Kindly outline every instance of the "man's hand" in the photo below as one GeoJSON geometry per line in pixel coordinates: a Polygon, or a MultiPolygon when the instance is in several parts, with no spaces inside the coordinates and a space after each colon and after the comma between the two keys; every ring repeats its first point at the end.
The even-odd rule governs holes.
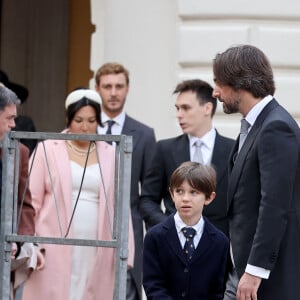
{"type": "Polygon", "coordinates": [[[257,300],[257,291],[260,285],[262,279],[259,277],[245,273],[244,273],[239,282],[237,290],[237,300],[257,300]]]}
{"type": "Polygon", "coordinates": [[[16,243],[14,242],[12,243],[11,254],[11,258],[13,259],[17,258],[15,257],[18,251],[18,247],[16,243]]]}
{"type": "Polygon", "coordinates": [[[45,260],[44,256],[42,252],[39,248],[36,248],[37,262],[36,270],[42,270],[44,268],[45,264],[45,260]]]}

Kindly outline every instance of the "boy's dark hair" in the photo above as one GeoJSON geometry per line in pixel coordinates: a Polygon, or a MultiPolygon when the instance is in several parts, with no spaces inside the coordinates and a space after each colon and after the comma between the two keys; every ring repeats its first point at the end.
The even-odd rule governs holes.
{"type": "Polygon", "coordinates": [[[185,180],[195,189],[205,194],[206,198],[210,197],[211,193],[216,191],[216,173],[215,169],[211,166],[207,165],[203,165],[199,163],[195,162],[188,161],[181,164],[172,174],[170,180],[170,189],[171,193],[182,184],[185,180]]]}
{"type": "Polygon", "coordinates": [[[212,86],[208,83],[202,80],[198,79],[192,79],[190,80],[185,80],[178,84],[175,89],[173,93],[174,94],[180,94],[184,92],[190,91],[195,93],[200,105],[202,105],[206,103],[212,103],[213,107],[211,115],[212,118],[216,110],[217,104],[217,99],[212,96],[213,90],[212,86]]]}

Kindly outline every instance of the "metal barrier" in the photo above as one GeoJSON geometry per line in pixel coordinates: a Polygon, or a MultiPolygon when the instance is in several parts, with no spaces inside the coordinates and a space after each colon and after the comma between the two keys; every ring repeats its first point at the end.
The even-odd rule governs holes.
{"type": "Polygon", "coordinates": [[[101,247],[116,248],[116,254],[115,279],[114,292],[114,300],[122,300],[126,298],[126,283],[128,251],[128,230],[123,230],[129,226],[130,191],[131,169],[132,141],[132,137],[123,135],[98,135],[94,134],[88,135],[36,132],[15,132],[13,131],[4,135],[2,149],[3,153],[2,164],[2,188],[1,211],[0,255],[0,296],[2,300],[6,300],[10,298],[10,286],[11,248],[12,242],[26,242],[65,245],[101,247]],[[112,239],[108,241],[100,240],[90,240],[69,238],[61,237],[62,238],[18,235],[17,232],[17,204],[18,186],[14,182],[18,183],[19,153],[19,148],[18,146],[20,138],[25,139],[35,139],[42,141],[50,139],[61,140],[78,140],[115,142],[115,192],[113,230],[112,239]]]}

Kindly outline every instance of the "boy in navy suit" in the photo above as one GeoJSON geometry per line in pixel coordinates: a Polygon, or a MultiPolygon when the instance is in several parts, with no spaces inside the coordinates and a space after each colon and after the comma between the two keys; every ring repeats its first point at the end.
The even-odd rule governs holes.
{"type": "Polygon", "coordinates": [[[202,300],[223,299],[225,269],[229,246],[229,242],[226,236],[206,219],[202,214],[203,207],[212,202],[215,197],[216,181],[216,173],[213,167],[194,162],[184,162],[173,173],[170,180],[170,192],[177,211],[162,222],[149,229],[144,239],[143,266],[143,285],[148,300],[172,300],[181,299],[202,300]]]}

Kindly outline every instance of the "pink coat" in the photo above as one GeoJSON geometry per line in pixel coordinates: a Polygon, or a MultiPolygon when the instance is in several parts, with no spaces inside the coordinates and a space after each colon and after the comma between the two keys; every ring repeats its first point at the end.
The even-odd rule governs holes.
{"type": "MultiPolygon", "coordinates": [[[[40,246],[45,248],[45,266],[43,270],[34,272],[25,285],[23,296],[23,300],[65,300],[69,299],[69,293],[71,266],[71,246],[62,246],[49,244],[45,244],[40,246]]],[[[36,235],[46,237],[61,237],[55,203],[53,195],[43,148],[40,142],[36,155],[30,179],[30,188],[32,193],[33,205],[36,211],[36,235]]],[[[59,217],[63,233],[65,235],[72,210],[72,190],[70,163],[65,141],[59,140],[47,140],[45,144],[48,159],[48,163],[52,178],[53,186],[58,204],[59,217]]],[[[94,267],[91,271],[86,287],[83,299],[113,299],[115,260],[115,250],[111,248],[105,248],[99,247],[95,258],[94,267]]],[[[104,184],[106,191],[111,212],[113,212],[114,180],[114,148],[104,142],[97,142],[97,147],[103,175],[104,184]]],[[[110,227],[106,210],[102,185],[100,186],[99,225],[98,231],[100,240],[111,240],[110,227]]],[[[134,242],[132,226],[130,217],[129,236],[129,253],[128,264],[133,266],[134,248],[134,242]]],[[[72,231],[68,234],[72,238],[72,231]]]]}

